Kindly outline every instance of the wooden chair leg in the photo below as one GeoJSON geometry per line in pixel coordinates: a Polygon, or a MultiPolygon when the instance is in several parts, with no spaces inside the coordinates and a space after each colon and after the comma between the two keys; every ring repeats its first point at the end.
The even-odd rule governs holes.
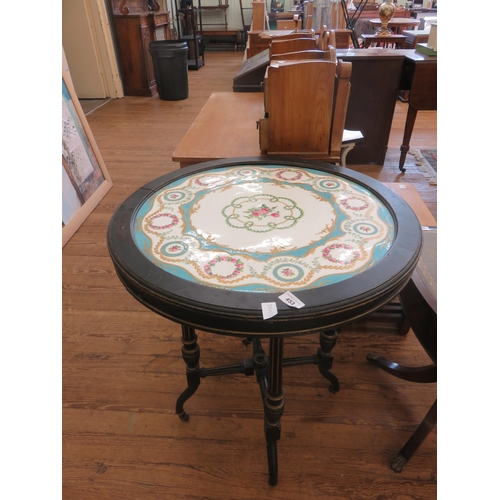
{"type": "Polygon", "coordinates": [[[400,379],[412,382],[423,383],[432,383],[437,381],[437,366],[434,364],[422,367],[409,367],[390,361],[383,357],[371,353],[367,355],[367,359],[370,363],[375,365],[384,371],[400,379]]]}
{"type": "Polygon", "coordinates": [[[391,463],[391,468],[394,472],[401,473],[406,464],[425,440],[434,427],[437,421],[437,398],[434,403],[419,426],[391,463]]]}

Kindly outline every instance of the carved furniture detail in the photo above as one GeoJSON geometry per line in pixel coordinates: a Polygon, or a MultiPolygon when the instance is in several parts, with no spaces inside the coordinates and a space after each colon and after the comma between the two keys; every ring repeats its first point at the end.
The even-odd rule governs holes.
{"type": "Polygon", "coordinates": [[[125,95],[134,96],[152,96],[157,93],[157,89],[152,60],[149,50],[149,43],[156,40],[168,40],[172,39],[170,24],[170,11],[159,11],[159,4],[155,1],[152,6],[152,10],[148,10],[148,0],[110,0],[113,14],[113,20],[122,78],[125,95]]]}

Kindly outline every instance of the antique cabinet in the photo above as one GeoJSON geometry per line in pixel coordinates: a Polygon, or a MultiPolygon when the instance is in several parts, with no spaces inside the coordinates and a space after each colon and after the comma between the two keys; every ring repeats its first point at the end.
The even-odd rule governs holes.
{"type": "Polygon", "coordinates": [[[125,96],[154,96],[157,92],[157,87],[155,79],[152,59],[149,50],[149,42],[159,39],[171,39],[170,16],[169,11],[160,11],[157,2],[149,2],[145,0],[110,0],[113,14],[113,21],[125,96]],[[151,9],[158,9],[151,11],[147,4],[152,4],[151,9]]]}

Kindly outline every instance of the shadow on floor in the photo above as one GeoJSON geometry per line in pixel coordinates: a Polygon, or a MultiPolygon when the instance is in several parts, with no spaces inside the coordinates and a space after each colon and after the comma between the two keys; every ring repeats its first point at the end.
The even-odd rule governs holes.
{"type": "Polygon", "coordinates": [[[79,101],[82,107],[84,114],[87,115],[99,108],[111,100],[110,98],[105,98],[103,99],[79,99],[79,101]]]}

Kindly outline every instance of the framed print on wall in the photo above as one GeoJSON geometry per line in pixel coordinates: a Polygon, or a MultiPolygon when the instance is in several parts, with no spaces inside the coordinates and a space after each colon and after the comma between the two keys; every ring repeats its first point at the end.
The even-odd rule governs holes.
{"type": "Polygon", "coordinates": [[[89,126],[75,92],[63,49],[62,56],[62,237],[62,245],[64,246],[111,188],[112,183],[89,126]]]}

